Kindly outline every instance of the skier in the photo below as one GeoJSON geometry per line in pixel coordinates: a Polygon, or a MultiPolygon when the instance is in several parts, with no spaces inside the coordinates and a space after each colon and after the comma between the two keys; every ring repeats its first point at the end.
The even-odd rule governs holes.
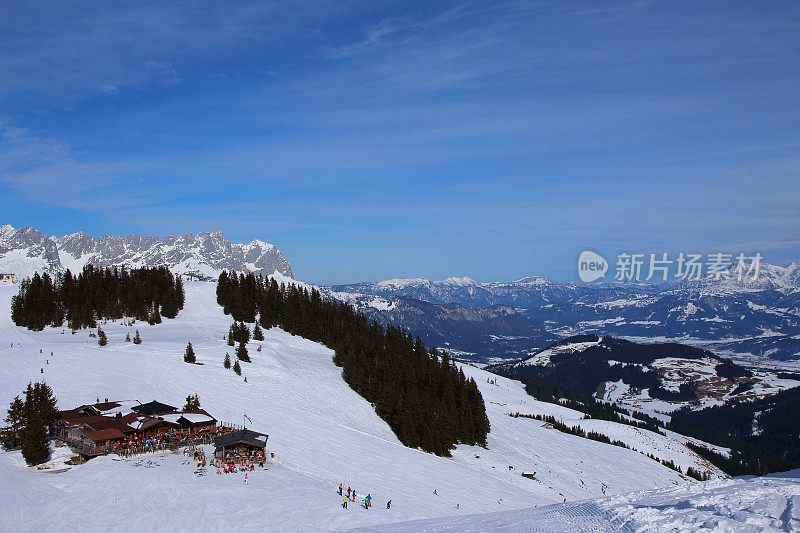
{"type": "Polygon", "coordinates": [[[391,507],[392,500],[389,500],[386,505],[386,509],[389,510],[391,507]]]}
{"type": "Polygon", "coordinates": [[[338,486],[338,493],[340,496],[343,495],[343,487],[341,482],[338,486]]]}
{"type": "Polygon", "coordinates": [[[356,492],[353,488],[351,496],[351,501],[354,502],[356,501],[356,492]]]}
{"type": "Polygon", "coordinates": [[[247,382],[247,378],[245,375],[244,380],[244,382],[247,382]]]}
{"type": "Polygon", "coordinates": [[[249,473],[245,472],[244,480],[244,484],[247,485],[248,483],[248,474],[249,473]]]}
{"type": "Polygon", "coordinates": [[[40,373],[44,374],[43,373],[43,368],[40,368],[40,373]]]}
{"type": "Polygon", "coordinates": [[[456,508],[458,510],[460,510],[460,503],[457,503],[456,508]]]}
{"type": "Polygon", "coordinates": [[[348,508],[349,497],[345,496],[343,496],[342,507],[346,509],[348,508]]]}
{"type": "Polygon", "coordinates": [[[371,507],[371,500],[372,502],[371,494],[368,493],[367,497],[365,499],[365,508],[367,508],[367,509],[371,507]]]}
{"type": "Polygon", "coordinates": [[[438,489],[434,489],[433,493],[434,495],[438,495],[437,490],[438,489]]]}

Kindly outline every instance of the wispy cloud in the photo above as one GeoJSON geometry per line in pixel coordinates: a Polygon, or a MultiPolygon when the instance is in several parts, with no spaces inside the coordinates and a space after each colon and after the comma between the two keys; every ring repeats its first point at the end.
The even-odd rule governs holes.
{"type": "Polygon", "coordinates": [[[387,18],[382,20],[377,24],[366,29],[364,37],[359,41],[335,47],[328,47],[324,49],[328,56],[337,59],[345,58],[376,48],[385,43],[386,38],[401,31],[407,24],[400,20],[396,19],[387,18]]]}

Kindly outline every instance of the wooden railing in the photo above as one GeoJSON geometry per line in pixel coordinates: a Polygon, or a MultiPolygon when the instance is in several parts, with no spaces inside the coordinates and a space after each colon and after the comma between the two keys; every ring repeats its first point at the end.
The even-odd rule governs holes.
{"type": "Polygon", "coordinates": [[[93,457],[113,453],[126,457],[146,453],[152,453],[160,451],[171,451],[190,446],[208,445],[213,444],[215,437],[237,430],[242,427],[233,424],[219,423],[213,433],[204,432],[194,435],[186,433],[170,437],[157,444],[144,444],[145,439],[140,439],[141,444],[134,446],[128,445],[118,448],[115,444],[99,446],[85,443],[82,439],[71,438],[64,432],[56,438],[71,448],[76,453],[89,457],[93,457]]]}

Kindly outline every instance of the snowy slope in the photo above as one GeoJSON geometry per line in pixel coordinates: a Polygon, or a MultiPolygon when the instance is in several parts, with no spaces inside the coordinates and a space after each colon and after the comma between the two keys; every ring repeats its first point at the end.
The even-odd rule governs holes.
{"type": "MultiPolygon", "coordinates": [[[[53,388],[63,409],[100,399],[159,401],[181,406],[187,394],[198,393],[204,408],[220,420],[239,424],[246,410],[255,428],[270,434],[269,447],[277,456],[269,471],[253,473],[249,486],[239,476],[196,476],[179,454],[154,455],[142,461],[99,458],[60,474],[38,472],[23,466],[18,452],[0,452],[0,478],[7,482],[0,494],[0,531],[101,530],[162,531],[202,530],[307,531],[334,530],[472,513],[484,513],[601,496],[694,483],[639,453],[560,433],[529,419],[508,417],[509,412],[551,413],[566,420],[579,413],[530,399],[520,383],[499,377],[495,386],[486,382],[490,374],[473,367],[464,367],[482,389],[492,426],[488,449],[460,446],[450,460],[403,447],[370,405],[344,383],[327,348],[276,329],[268,330],[261,353],[252,342],[249,350],[254,363],[242,365],[247,383],[220,364],[228,348],[222,338],[230,323],[215,301],[214,283],[188,282],[186,307],[177,318],[156,326],[105,324],[110,344],[101,349],[85,331],[72,335],[53,328],[36,333],[12,326],[7,311],[0,312],[0,403],[4,406],[32,380],[45,379],[53,388]],[[376,508],[343,510],[334,487],[340,482],[374,496],[376,508]],[[182,353],[187,341],[192,341],[200,366],[182,363],[182,353]],[[144,343],[139,347],[123,341],[126,332],[139,328],[144,343]],[[537,481],[520,477],[523,470],[537,470],[537,481]],[[383,509],[388,498],[394,502],[391,511],[383,509]]],[[[701,459],[681,451],[677,440],[655,441],[649,452],[704,469],[701,459]]],[[[0,287],[0,309],[7,309],[15,287],[0,287]]],[[[601,425],[604,432],[613,433],[616,423],[581,421],[601,425]]],[[[647,438],[633,435],[628,437],[641,450],[647,438]]]]}
{"type": "Polygon", "coordinates": [[[799,531],[800,527],[800,485],[797,478],[798,471],[768,477],[714,481],[602,499],[563,505],[559,504],[522,510],[414,521],[371,528],[359,528],[358,531],[369,531],[431,533],[437,532],[532,531],[574,532],[665,531],[693,533],[697,531],[750,532],[799,531]]]}

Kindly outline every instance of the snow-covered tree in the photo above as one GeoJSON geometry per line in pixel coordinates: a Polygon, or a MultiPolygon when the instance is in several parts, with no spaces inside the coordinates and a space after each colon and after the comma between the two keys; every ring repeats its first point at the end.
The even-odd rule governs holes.
{"type": "Polygon", "coordinates": [[[189,342],[186,347],[184,357],[184,361],[188,363],[194,363],[196,362],[196,358],[191,342],[189,342]]]}
{"type": "Polygon", "coordinates": [[[97,335],[98,339],[98,345],[102,346],[106,346],[108,344],[108,340],[106,335],[104,331],[100,328],[98,327],[97,335]]]}

